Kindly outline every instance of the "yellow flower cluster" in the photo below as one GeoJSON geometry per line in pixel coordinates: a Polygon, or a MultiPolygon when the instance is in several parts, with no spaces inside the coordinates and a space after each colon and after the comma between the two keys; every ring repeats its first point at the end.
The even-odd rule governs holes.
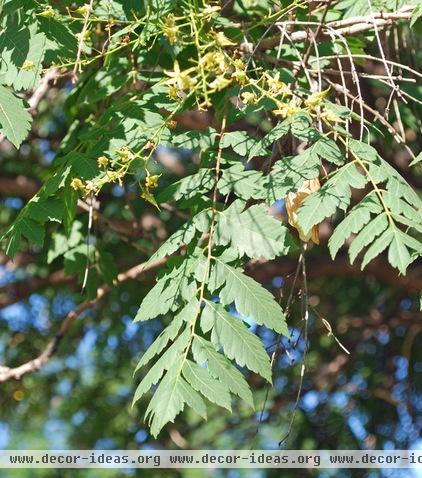
{"type": "Polygon", "coordinates": [[[278,108],[275,110],[273,110],[273,114],[277,116],[281,116],[283,118],[287,118],[293,115],[301,110],[301,108],[295,105],[293,100],[288,103],[284,103],[280,104],[278,108]]]}
{"type": "Polygon", "coordinates": [[[206,72],[211,72],[217,75],[224,74],[228,70],[229,66],[228,58],[227,58],[223,51],[219,51],[215,52],[209,52],[202,57],[199,62],[199,65],[204,68],[206,72]]]}
{"type": "Polygon", "coordinates": [[[287,84],[280,80],[280,74],[278,71],[273,77],[267,72],[264,73],[259,80],[250,80],[248,84],[255,88],[253,91],[246,91],[241,94],[241,100],[246,105],[256,104],[260,100],[265,97],[269,98],[276,102],[277,108],[272,112],[278,116],[287,117],[293,114],[299,110],[295,103],[294,99],[286,101],[286,98],[294,95],[287,84]]]}
{"type": "Polygon", "coordinates": [[[233,63],[234,68],[234,72],[231,75],[235,82],[242,86],[246,84],[248,80],[248,77],[246,73],[246,67],[244,63],[241,59],[235,59],[233,63]]]}
{"type": "Polygon", "coordinates": [[[273,77],[267,72],[265,72],[259,80],[251,80],[247,83],[254,89],[251,91],[246,91],[241,94],[241,99],[244,105],[256,104],[260,100],[265,97],[273,100],[276,104],[276,108],[272,111],[275,116],[279,116],[283,118],[287,118],[301,111],[305,111],[312,115],[316,115],[328,122],[339,122],[342,120],[332,111],[324,107],[324,102],[329,92],[329,88],[323,91],[311,93],[307,98],[303,99],[297,96],[293,96],[293,93],[287,84],[280,80],[280,74],[278,71],[273,77]]]}
{"type": "Polygon", "coordinates": [[[289,96],[292,96],[292,92],[286,83],[280,81],[280,72],[277,72],[273,77],[266,72],[264,74],[264,81],[268,87],[268,91],[271,95],[278,96],[282,95],[282,98],[289,96]]]}
{"type": "Polygon", "coordinates": [[[170,77],[167,81],[169,88],[168,93],[170,98],[175,99],[179,99],[183,98],[184,92],[189,91],[197,85],[200,76],[200,72],[204,72],[206,76],[207,88],[209,93],[222,90],[234,82],[243,85],[247,83],[248,79],[246,72],[246,67],[241,59],[231,60],[225,52],[221,51],[213,51],[205,54],[198,63],[198,67],[192,67],[182,71],[177,60],[174,63],[173,71],[165,71],[165,74],[170,77]]]}
{"type": "Polygon", "coordinates": [[[152,195],[151,189],[154,189],[158,187],[158,180],[161,175],[150,175],[147,171],[147,177],[146,175],[144,186],[141,187],[141,198],[149,202],[158,208],[158,206],[153,194],[152,195]]]}
{"type": "MultiPolygon", "coordinates": [[[[175,45],[182,39],[181,30],[175,18],[174,14],[170,13],[161,24],[161,30],[168,40],[171,45],[175,45]]],[[[217,5],[213,6],[205,4],[203,11],[197,14],[198,18],[201,17],[206,21],[210,20],[217,15],[221,8],[221,6],[217,5]]],[[[223,32],[219,32],[214,40],[221,46],[225,46],[231,43],[224,34],[223,32]]]]}
{"type": "Polygon", "coordinates": [[[77,177],[73,178],[70,185],[74,190],[81,191],[84,196],[85,196],[91,193],[98,194],[104,185],[110,183],[118,182],[121,184],[122,180],[126,173],[130,164],[137,156],[127,146],[123,146],[115,152],[120,161],[116,163],[117,169],[110,168],[111,160],[103,155],[97,158],[97,165],[104,171],[95,178],[85,181],[77,177]]]}
{"type": "Polygon", "coordinates": [[[109,163],[109,159],[108,158],[104,156],[100,156],[97,160],[99,167],[105,168],[107,167],[109,163]]]}
{"type": "Polygon", "coordinates": [[[84,185],[83,181],[79,178],[73,178],[70,184],[71,187],[75,190],[82,190],[84,189],[84,185]]]}
{"type": "Polygon", "coordinates": [[[134,153],[126,146],[124,146],[117,150],[116,152],[120,159],[121,159],[122,163],[127,163],[132,161],[135,157],[134,153]]]}
{"type": "Polygon", "coordinates": [[[236,44],[232,42],[226,37],[225,33],[220,31],[218,32],[211,30],[210,36],[214,39],[215,43],[220,47],[232,46],[236,44]]]}
{"type": "Polygon", "coordinates": [[[164,73],[171,78],[166,82],[169,86],[169,96],[174,99],[181,98],[180,93],[193,87],[197,83],[197,79],[190,76],[195,70],[195,68],[191,68],[183,71],[181,71],[179,64],[175,59],[173,71],[169,71],[165,70],[164,73]]]}
{"type": "Polygon", "coordinates": [[[251,92],[247,91],[241,94],[241,98],[243,103],[247,105],[251,104],[255,104],[260,99],[256,93],[255,92],[251,92]]]}
{"type": "Polygon", "coordinates": [[[70,186],[77,191],[81,191],[84,196],[86,196],[91,193],[98,194],[101,188],[99,182],[92,180],[88,180],[84,181],[79,178],[76,177],[71,180],[70,186]]]}
{"type": "Polygon", "coordinates": [[[168,40],[171,45],[175,44],[177,41],[179,32],[179,28],[177,25],[173,14],[169,14],[166,19],[162,25],[162,29],[164,34],[167,36],[168,40]]]}
{"type": "Polygon", "coordinates": [[[198,52],[198,58],[190,61],[195,63],[194,66],[182,69],[177,60],[174,61],[173,70],[165,70],[164,72],[169,78],[166,82],[168,89],[168,94],[171,99],[182,100],[191,92],[197,93],[197,106],[209,105],[208,95],[222,90],[233,84],[245,85],[248,81],[246,69],[239,52],[234,51],[236,44],[228,37],[224,31],[213,28],[209,22],[221,9],[221,5],[204,4],[202,9],[194,14],[187,12],[185,17],[176,17],[170,14],[161,22],[161,30],[171,44],[176,44],[184,41],[183,34],[183,27],[189,24],[191,28],[190,33],[186,32],[186,44],[194,44],[198,52]],[[192,21],[184,22],[189,15],[193,16],[192,21]]]}
{"type": "MultiPolygon", "coordinates": [[[[93,179],[86,180],[76,177],[72,179],[70,185],[74,190],[79,191],[85,196],[92,193],[97,195],[105,184],[117,182],[121,183],[128,170],[130,163],[139,156],[134,154],[128,146],[122,146],[116,153],[120,161],[116,170],[110,169],[110,159],[103,155],[97,158],[97,163],[104,172],[93,179]]],[[[160,175],[151,175],[145,168],[146,174],[144,184],[140,185],[141,189],[141,197],[155,206],[158,207],[154,197],[151,191],[158,187],[158,182],[160,175]]],[[[143,150],[152,149],[156,146],[152,143],[147,143],[143,150]]]]}
{"type": "Polygon", "coordinates": [[[221,6],[219,5],[213,5],[215,6],[208,5],[204,5],[205,8],[203,9],[202,14],[205,18],[209,19],[216,16],[219,11],[221,10],[221,6]]]}
{"type": "Polygon", "coordinates": [[[148,189],[153,189],[158,187],[158,180],[161,175],[147,175],[145,181],[145,187],[148,189]]]}

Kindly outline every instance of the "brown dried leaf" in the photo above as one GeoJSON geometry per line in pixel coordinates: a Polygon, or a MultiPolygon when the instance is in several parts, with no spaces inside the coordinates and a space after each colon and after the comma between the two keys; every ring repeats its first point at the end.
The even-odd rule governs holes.
{"type": "Polygon", "coordinates": [[[288,193],[286,200],[286,208],[288,215],[288,222],[298,231],[300,239],[305,242],[312,240],[315,244],[319,244],[319,226],[317,225],[313,226],[311,230],[306,234],[304,234],[297,221],[297,211],[307,197],[314,192],[320,190],[320,183],[318,177],[313,179],[307,180],[306,179],[298,191],[293,193],[288,193]]]}

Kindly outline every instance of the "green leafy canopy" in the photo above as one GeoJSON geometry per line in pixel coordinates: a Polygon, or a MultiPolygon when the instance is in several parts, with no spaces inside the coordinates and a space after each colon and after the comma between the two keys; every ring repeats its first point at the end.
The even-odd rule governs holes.
{"type": "MultiPolygon", "coordinates": [[[[235,399],[254,407],[253,393],[246,378],[256,373],[263,382],[272,383],[272,369],[266,337],[290,336],[283,298],[278,302],[269,284],[257,282],[253,267],[269,261],[299,257],[300,240],[324,223],[325,237],[309,253],[321,254],[327,247],[333,260],[340,251],[348,251],[351,265],[358,260],[362,268],[380,256],[402,275],[421,254],[421,199],[378,143],[372,124],[360,117],[362,98],[350,100],[344,82],[332,83],[342,56],[358,59],[370,52],[367,38],[336,41],[333,29],[354,24],[354,15],[364,15],[361,2],[341,2],[321,18],[321,10],[296,2],[278,5],[262,1],[245,11],[244,2],[229,2],[227,8],[201,1],[95,2],[78,7],[69,2],[26,2],[18,8],[6,1],[2,8],[0,43],[0,132],[18,149],[29,134],[32,118],[26,100],[47,90],[42,77],[53,70],[64,87],[66,97],[60,119],[66,130],[54,152],[55,157],[38,193],[15,215],[2,236],[6,252],[12,259],[21,248],[28,247],[31,253],[44,254],[45,261],[86,283],[88,298],[97,297],[97,289],[112,291],[122,276],[117,272],[126,265],[126,257],[113,257],[106,244],[121,242],[134,249],[148,279],[149,291],[139,295],[140,306],[135,318],[142,334],[145,323],[158,318],[162,327],[135,368],[142,376],[134,397],[134,404],[149,398],[145,416],[154,437],[188,407],[204,419],[211,405],[231,411],[235,399]],[[290,43],[272,25],[295,20],[290,43]],[[323,22],[316,36],[299,27],[306,18],[309,30],[323,22]],[[121,198],[121,208],[108,206],[110,196],[121,198]],[[160,266],[155,280],[148,272],[160,266]],[[309,192],[309,183],[322,185],[309,192]]],[[[418,26],[422,7],[402,9],[399,19],[418,26]]],[[[350,71],[338,73],[354,82],[369,75],[353,63],[350,71]]],[[[391,141],[398,138],[386,121],[382,115],[380,126],[391,141]]],[[[408,147],[410,166],[420,169],[420,158],[408,147]]],[[[41,135],[55,135],[47,126],[41,135]]]]}

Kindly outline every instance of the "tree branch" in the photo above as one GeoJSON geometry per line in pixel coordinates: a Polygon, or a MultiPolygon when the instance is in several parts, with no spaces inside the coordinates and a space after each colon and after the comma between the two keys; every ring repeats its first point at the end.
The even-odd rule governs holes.
{"type": "MultiPolygon", "coordinates": [[[[35,358],[17,367],[0,366],[0,383],[13,379],[18,380],[25,374],[35,372],[41,369],[51,358],[57,351],[62,340],[68,332],[70,327],[77,317],[78,317],[85,311],[97,304],[110,290],[109,286],[104,285],[97,290],[97,296],[93,299],[82,302],[78,307],[67,314],[58,332],[50,341],[42,353],[35,358]]],[[[115,285],[131,280],[148,271],[159,267],[165,263],[167,259],[161,259],[146,267],[144,263],[137,265],[123,273],[119,274],[115,282],[115,285]]]]}
{"type": "MultiPolygon", "coordinates": [[[[358,264],[350,265],[345,256],[340,256],[334,261],[313,257],[308,258],[309,269],[308,274],[309,278],[345,277],[373,276],[381,283],[388,284],[400,289],[416,292],[422,289],[422,271],[420,267],[410,267],[406,276],[398,276],[394,269],[381,257],[373,260],[362,272],[358,264]]],[[[32,278],[22,282],[11,283],[0,287],[0,307],[5,307],[24,300],[33,293],[49,286],[67,285],[68,288],[76,285],[74,276],[66,277],[62,271],[57,271],[45,278],[32,278]]],[[[247,273],[260,283],[267,283],[275,276],[286,277],[294,271],[297,261],[292,259],[283,258],[274,261],[261,263],[250,263],[247,267],[247,273]]]]}
{"type": "Polygon", "coordinates": [[[50,82],[56,80],[59,76],[59,71],[56,69],[49,71],[44,75],[39,84],[32,94],[28,101],[29,107],[30,107],[28,111],[33,115],[36,114],[38,106],[41,101],[48,91],[50,82]]]}
{"type": "Polygon", "coordinates": [[[5,307],[24,300],[34,292],[43,288],[51,286],[56,286],[68,284],[70,286],[75,280],[75,276],[66,276],[62,270],[51,273],[48,277],[32,277],[26,280],[18,282],[13,282],[0,287],[0,308],[5,307]]]}
{"type": "MultiPolygon", "coordinates": [[[[32,178],[21,175],[12,178],[6,177],[0,177],[0,196],[6,197],[8,196],[15,197],[19,197],[25,199],[30,199],[39,191],[40,185],[38,181],[32,178]]],[[[1,142],[1,136],[0,139],[1,142]]]]}
{"type": "MultiPolygon", "coordinates": [[[[328,23],[322,26],[322,30],[318,36],[323,39],[330,39],[330,33],[324,30],[334,29],[336,34],[342,36],[349,36],[371,30],[375,27],[383,27],[394,24],[395,20],[406,19],[406,20],[411,18],[414,6],[405,6],[397,12],[376,12],[372,15],[351,17],[347,19],[328,23]]],[[[280,39],[280,35],[276,35],[263,40],[255,48],[261,51],[273,48],[279,44],[280,39]]],[[[307,39],[309,35],[309,31],[298,31],[290,33],[291,40],[299,42],[307,39]]],[[[295,21],[290,22],[281,22],[275,24],[279,27],[294,26],[295,21]]]]}
{"type": "MultiPolygon", "coordinates": [[[[356,263],[351,266],[346,255],[340,255],[332,262],[325,257],[308,257],[307,261],[308,265],[308,279],[329,278],[337,279],[343,277],[352,277],[373,276],[381,283],[388,284],[397,289],[403,289],[409,292],[417,292],[422,289],[422,268],[417,266],[409,267],[406,276],[399,276],[396,270],[392,268],[386,260],[380,256],[369,263],[363,271],[360,270],[360,265],[356,263]]],[[[280,258],[280,259],[264,263],[250,263],[246,271],[257,281],[264,284],[269,282],[273,277],[278,276],[285,277],[291,275],[295,269],[297,261],[292,261],[286,258],[280,258]]]]}

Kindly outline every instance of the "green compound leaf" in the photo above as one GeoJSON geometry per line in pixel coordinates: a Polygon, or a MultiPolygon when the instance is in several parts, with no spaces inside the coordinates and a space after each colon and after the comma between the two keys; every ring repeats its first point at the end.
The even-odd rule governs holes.
{"type": "Polygon", "coordinates": [[[207,301],[203,314],[212,324],[212,342],[223,347],[225,354],[228,358],[233,359],[241,366],[245,366],[252,371],[256,372],[271,383],[271,368],[269,358],[259,338],[251,332],[247,326],[240,320],[228,313],[222,305],[207,301]]]}
{"type": "Polygon", "coordinates": [[[210,401],[231,411],[231,402],[229,390],[227,386],[218,380],[212,377],[207,370],[201,367],[197,364],[189,360],[186,360],[183,365],[182,373],[187,382],[197,391],[210,401]]]}
{"type": "Polygon", "coordinates": [[[251,277],[245,275],[242,271],[231,266],[216,258],[212,273],[217,276],[217,279],[209,279],[220,283],[224,283],[224,286],[219,293],[220,300],[225,306],[234,303],[238,312],[245,317],[251,316],[256,323],[263,325],[273,330],[286,336],[289,336],[284,314],[282,309],[276,301],[271,293],[265,289],[251,277]]]}
{"type": "Polygon", "coordinates": [[[204,402],[198,393],[181,377],[180,360],[169,369],[169,370],[161,382],[154,394],[147,408],[145,416],[149,421],[151,429],[151,433],[155,438],[167,422],[173,422],[175,417],[184,409],[186,403],[205,419],[206,417],[206,407],[204,402]]]}
{"type": "Polygon", "coordinates": [[[342,167],[322,186],[320,190],[314,193],[305,199],[302,206],[298,209],[298,222],[306,235],[314,225],[318,224],[327,217],[333,215],[338,208],[345,210],[350,203],[351,195],[351,188],[363,189],[367,182],[367,178],[359,172],[354,163],[349,163],[342,167]]]}
{"type": "Polygon", "coordinates": [[[201,364],[206,363],[209,371],[213,377],[218,379],[233,393],[237,395],[241,398],[253,408],[254,406],[252,393],[245,379],[240,371],[232,365],[232,363],[223,355],[216,351],[212,343],[196,335],[194,339],[192,349],[195,360],[201,364]]]}
{"type": "Polygon", "coordinates": [[[260,204],[255,205],[245,210],[241,201],[235,201],[230,207],[218,214],[218,220],[215,232],[215,242],[219,245],[226,245],[230,243],[233,248],[237,251],[239,255],[246,255],[252,258],[259,258],[272,259],[277,256],[284,255],[288,252],[289,247],[287,243],[287,229],[278,221],[267,213],[264,206],[260,204]]]}

